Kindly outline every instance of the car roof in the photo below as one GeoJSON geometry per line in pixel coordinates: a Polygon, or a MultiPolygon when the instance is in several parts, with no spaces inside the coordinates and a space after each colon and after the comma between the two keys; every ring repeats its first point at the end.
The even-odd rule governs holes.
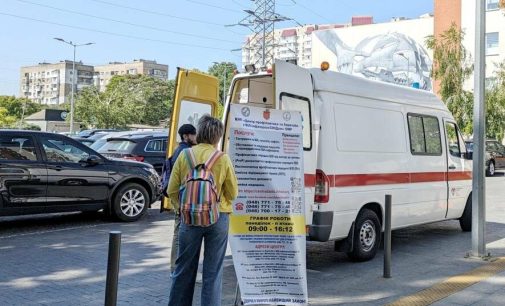
{"type": "Polygon", "coordinates": [[[168,139],[168,135],[165,133],[155,133],[151,134],[137,134],[125,135],[113,137],[107,137],[107,140],[137,140],[153,138],[161,138],[168,139]]]}

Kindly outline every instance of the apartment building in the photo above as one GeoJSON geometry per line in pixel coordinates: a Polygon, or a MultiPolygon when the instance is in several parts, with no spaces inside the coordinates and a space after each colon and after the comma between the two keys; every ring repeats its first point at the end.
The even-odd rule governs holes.
{"type": "MultiPolygon", "coordinates": [[[[373,23],[373,16],[353,16],[350,23],[340,24],[320,24],[322,25],[312,24],[289,28],[278,29],[274,31],[274,58],[282,60],[295,60],[299,66],[306,67],[311,67],[312,63],[312,34],[314,31],[321,30],[348,27],[373,23]]],[[[261,37],[248,36],[242,50],[242,62],[244,66],[251,63],[255,63],[259,61],[258,55],[262,53],[257,51],[257,41],[261,37]]]]}
{"type": "MultiPolygon", "coordinates": [[[[72,61],[65,60],[58,63],[40,63],[35,66],[22,67],[20,74],[20,96],[28,98],[41,104],[61,104],[70,98],[72,87],[72,83],[74,79],[72,67],[72,61]]],[[[81,62],[76,62],[75,66],[76,74],[76,91],[80,90],[85,87],[93,84],[93,76],[94,70],[93,66],[85,65],[81,62]]]]}
{"type": "Polygon", "coordinates": [[[146,75],[163,80],[168,80],[168,65],[160,64],[153,60],[138,59],[131,62],[124,63],[122,62],[111,62],[106,65],[94,66],[95,77],[94,84],[102,91],[104,91],[111,78],[116,75],[133,75],[137,74],[146,75]]]}
{"type": "MultiPolygon", "coordinates": [[[[72,89],[72,83],[74,80],[72,66],[72,61],[65,60],[58,63],[40,63],[34,66],[21,67],[20,76],[20,96],[28,98],[41,104],[50,104],[57,105],[70,101],[72,89]]],[[[76,62],[75,67],[76,71],[75,86],[75,92],[78,92],[84,88],[93,85],[104,91],[111,78],[115,75],[138,74],[147,75],[164,80],[168,80],[168,65],[159,64],[155,61],[139,59],[129,63],[122,63],[116,62],[105,65],[96,66],[86,65],[81,62],[76,62]]]]}

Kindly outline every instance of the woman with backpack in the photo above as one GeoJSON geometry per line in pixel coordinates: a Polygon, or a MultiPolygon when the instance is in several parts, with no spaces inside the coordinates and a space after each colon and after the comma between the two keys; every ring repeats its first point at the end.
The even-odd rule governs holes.
{"type": "Polygon", "coordinates": [[[206,115],[199,120],[197,130],[197,145],[183,151],[177,160],[171,174],[168,189],[168,194],[173,206],[181,212],[181,224],[179,232],[179,250],[177,256],[175,271],[172,276],[172,283],[169,300],[169,306],[192,306],[194,290],[202,241],[205,241],[204,246],[203,274],[201,300],[201,306],[217,306],[221,305],[223,262],[227,247],[229,216],[232,210],[231,204],[238,194],[238,185],[233,166],[229,157],[216,148],[224,132],[223,124],[217,119],[206,115]]]}

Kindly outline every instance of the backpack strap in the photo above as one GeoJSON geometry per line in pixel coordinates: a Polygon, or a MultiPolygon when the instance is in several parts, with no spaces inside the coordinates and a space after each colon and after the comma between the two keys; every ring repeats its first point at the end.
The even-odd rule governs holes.
{"type": "Polygon", "coordinates": [[[224,155],[224,153],[220,151],[217,150],[213,152],[209,158],[205,163],[205,169],[210,170],[211,170],[212,167],[219,158],[224,155]]]}
{"type": "Polygon", "coordinates": [[[186,157],[188,162],[189,162],[189,166],[191,170],[195,168],[196,164],[196,159],[193,150],[190,148],[188,149],[183,150],[183,154],[184,153],[186,157]]]}

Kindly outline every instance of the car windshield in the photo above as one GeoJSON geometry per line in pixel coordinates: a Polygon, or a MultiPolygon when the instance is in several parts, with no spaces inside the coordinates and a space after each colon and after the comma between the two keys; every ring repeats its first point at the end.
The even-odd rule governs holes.
{"type": "Polygon", "coordinates": [[[115,152],[122,153],[130,153],[133,149],[134,148],[136,143],[133,141],[126,139],[111,139],[113,140],[109,140],[98,149],[98,152],[103,153],[115,152]]]}
{"type": "Polygon", "coordinates": [[[107,142],[106,138],[101,138],[91,144],[90,147],[91,148],[96,151],[100,151],[99,150],[103,145],[107,143],[107,142]]]}

